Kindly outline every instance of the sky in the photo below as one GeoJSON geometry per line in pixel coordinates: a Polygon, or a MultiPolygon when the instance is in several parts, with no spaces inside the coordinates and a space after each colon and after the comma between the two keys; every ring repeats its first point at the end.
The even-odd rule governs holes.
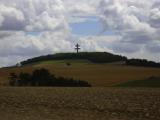
{"type": "Polygon", "coordinates": [[[109,52],[124,55],[130,58],[140,58],[160,62],[160,0],[78,0],[11,0],[0,0],[0,67],[11,65],[13,65],[23,60],[37,56],[62,52],[74,52],[74,45],[78,42],[81,46],[81,51],[89,51],[109,52]]]}

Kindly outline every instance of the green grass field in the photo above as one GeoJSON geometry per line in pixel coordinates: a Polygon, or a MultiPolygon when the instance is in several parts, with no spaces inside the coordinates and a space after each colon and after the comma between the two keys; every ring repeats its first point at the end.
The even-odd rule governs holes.
{"type": "Polygon", "coordinates": [[[65,59],[67,60],[55,60],[43,61],[30,64],[29,64],[25,66],[29,66],[33,65],[31,66],[35,65],[48,64],[64,64],[68,63],[77,64],[91,64],[93,63],[88,60],[79,59],[75,60],[69,60],[65,59]]]}
{"type": "Polygon", "coordinates": [[[75,78],[73,79],[88,81],[91,85],[96,87],[101,86],[103,87],[112,86],[123,83],[128,81],[135,80],[143,80],[148,78],[152,76],[159,77],[160,77],[160,69],[156,68],[137,67],[122,65],[124,64],[95,64],[86,60],[61,60],[59,61],[48,61],[36,63],[29,65],[21,67],[9,68],[1,68],[0,71],[0,84],[3,85],[7,85],[8,83],[8,81],[9,73],[14,72],[16,73],[25,72],[31,73],[33,70],[41,68],[45,68],[47,69],[52,73],[54,73],[58,78],[58,76],[62,76],[68,78],[75,78]],[[72,65],[68,66],[66,65],[66,63],[70,63],[72,65]]]}
{"type": "Polygon", "coordinates": [[[152,77],[154,78],[150,78],[142,80],[138,80],[128,81],[124,83],[122,83],[118,85],[115,86],[120,87],[149,87],[156,88],[160,88],[160,78],[158,78],[152,77]]]}

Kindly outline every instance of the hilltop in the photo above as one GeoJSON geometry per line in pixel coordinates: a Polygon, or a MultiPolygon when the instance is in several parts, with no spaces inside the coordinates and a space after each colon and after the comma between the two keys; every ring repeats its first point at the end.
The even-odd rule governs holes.
{"type": "Polygon", "coordinates": [[[33,63],[45,61],[52,60],[79,60],[79,59],[83,60],[87,60],[94,63],[107,63],[119,61],[126,61],[127,59],[126,57],[118,55],[110,54],[112,53],[102,52],[83,52],[79,53],[59,53],[51,55],[41,56],[29,59],[20,63],[23,65],[31,64],[33,63]]]}
{"type": "Polygon", "coordinates": [[[24,65],[32,64],[37,62],[41,62],[53,60],[79,60],[79,59],[83,60],[87,60],[93,63],[110,63],[119,62],[123,63],[127,65],[137,66],[150,67],[154,67],[158,68],[160,67],[160,63],[152,62],[154,61],[149,61],[145,59],[128,59],[127,57],[119,55],[111,54],[113,53],[101,52],[83,52],[79,53],[59,53],[50,55],[42,56],[37,57],[29,59],[25,61],[22,61],[21,63],[22,67],[24,65]]]}

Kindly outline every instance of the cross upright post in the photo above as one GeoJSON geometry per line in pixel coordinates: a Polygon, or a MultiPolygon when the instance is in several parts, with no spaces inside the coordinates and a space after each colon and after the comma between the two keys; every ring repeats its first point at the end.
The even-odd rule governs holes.
{"type": "Polygon", "coordinates": [[[78,54],[80,49],[81,49],[79,44],[77,43],[75,46],[75,50],[76,50],[78,54]]]}

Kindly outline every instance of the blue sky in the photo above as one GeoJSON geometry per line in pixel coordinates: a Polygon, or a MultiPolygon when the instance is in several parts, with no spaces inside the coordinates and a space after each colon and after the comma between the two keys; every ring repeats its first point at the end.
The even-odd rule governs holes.
{"type": "Polygon", "coordinates": [[[111,31],[106,31],[102,33],[103,29],[103,27],[98,17],[90,16],[92,17],[87,17],[87,20],[83,22],[75,23],[71,23],[70,26],[72,31],[71,32],[76,35],[81,36],[88,36],[95,35],[93,36],[100,35],[111,35],[115,34],[111,31]]]}
{"type": "Polygon", "coordinates": [[[70,26],[72,30],[72,33],[78,35],[86,36],[91,35],[95,35],[99,33],[102,29],[101,23],[100,23],[98,18],[94,19],[96,18],[90,17],[89,19],[83,22],[77,23],[71,23],[70,26]]]}

